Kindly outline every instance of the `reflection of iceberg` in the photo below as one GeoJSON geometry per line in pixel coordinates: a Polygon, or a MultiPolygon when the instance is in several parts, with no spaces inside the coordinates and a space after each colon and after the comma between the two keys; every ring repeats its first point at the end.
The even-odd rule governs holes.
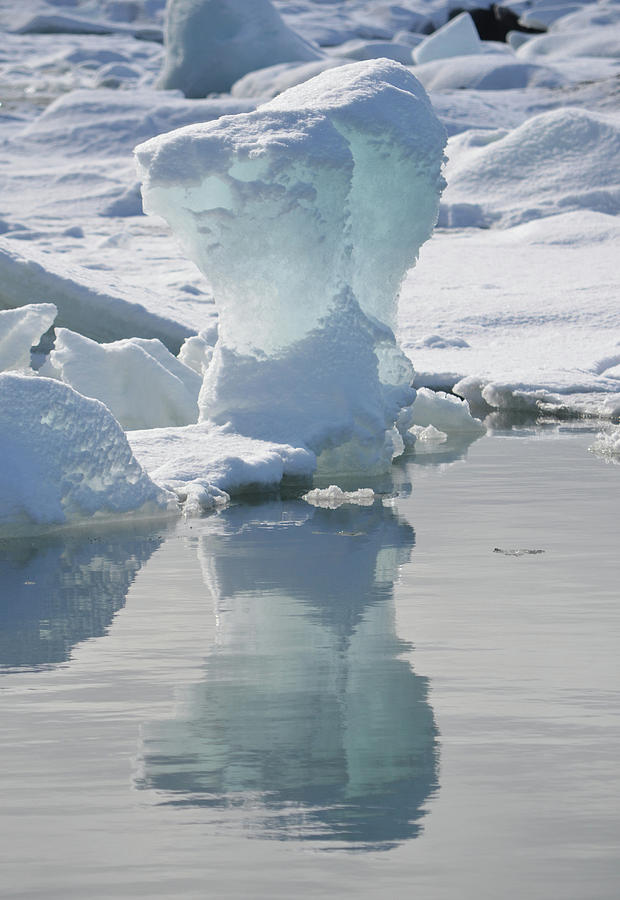
{"type": "Polygon", "coordinates": [[[216,644],[207,659],[204,682],[189,687],[185,702],[174,720],[148,723],[143,730],[138,786],[159,791],[163,802],[216,808],[238,806],[259,824],[251,829],[272,837],[339,841],[349,846],[385,848],[417,835],[423,805],[437,784],[437,752],[434,719],[427,701],[427,680],[414,674],[401,654],[410,648],[395,635],[392,590],[399,565],[407,560],[414,542],[414,532],[383,505],[325,510],[273,502],[254,509],[232,508],[219,517],[199,548],[204,575],[213,595],[217,620],[216,644]]]}
{"type": "Polygon", "coordinates": [[[23,540],[0,543],[0,582],[4,588],[0,609],[0,667],[35,666],[61,663],[67,660],[75,644],[86,639],[103,635],[110,624],[115,613],[124,606],[127,591],[138,571],[161,542],[161,537],[130,534],[116,531],[114,535],[82,537],[59,536],[34,542],[23,540]]]}

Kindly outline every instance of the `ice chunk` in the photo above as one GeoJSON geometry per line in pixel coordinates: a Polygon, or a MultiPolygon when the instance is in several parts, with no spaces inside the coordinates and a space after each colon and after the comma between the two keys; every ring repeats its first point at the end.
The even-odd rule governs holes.
{"type": "Polygon", "coordinates": [[[413,59],[416,64],[423,64],[434,60],[482,53],[482,45],[476,28],[472,18],[469,13],[465,11],[460,14],[433,33],[413,49],[413,59]]]}
{"type": "Polygon", "coordinates": [[[197,373],[171,354],[159,340],[134,338],[104,344],[100,344],[64,328],[56,330],[55,348],[41,373],[58,378],[86,396],[101,400],[110,410],[125,429],[134,429],[186,425],[196,422],[198,417],[197,401],[202,379],[197,373]]]}
{"type": "Polygon", "coordinates": [[[218,327],[216,323],[209,328],[202,331],[197,335],[191,336],[185,340],[178,354],[178,359],[186,366],[192,369],[202,377],[203,377],[209,366],[212,359],[214,346],[217,340],[218,327]]]}
{"type": "Polygon", "coordinates": [[[374,504],[375,498],[375,493],[373,489],[369,488],[363,488],[352,491],[343,491],[338,485],[331,485],[327,488],[319,489],[321,488],[314,489],[306,493],[302,498],[308,503],[314,506],[322,508],[336,509],[345,504],[353,504],[363,506],[370,506],[374,504]]]}
{"type": "Polygon", "coordinates": [[[426,388],[419,388],[412,410],[413,424],[425,427],[432,425],[441,431],[448,433],[472,433],[483,434],[486,430],[482,422],[471,415],[467,401],[441,391],[436,392],[426,388]]]}
{"type": "Polygon", "coordinates": [[[145,514],[161,514],[171,508],[171,495],[158,488],[146,474],[133,456],[122,429],[102,403],[84,397],[68,386],[54,380],[37,376],[0,373],[0,475],[0,535],[12,536],[91,517],[114,516],[130,512],[145,514]]]}
{"type": "Polygon", "coordinates": [[[159,81],[159,87],[181,89],[186,96],[192,98],[204,97],[210,92],[228,92],[235,81],[248,72],[282,62],[315,60],[321,58],[322,52],[291,30],[268,0],[168,0],[166,14],[165,37],[166,55],[164,69],[159,81]]]}
{"type": "Polygon", "coordinates": [[[28,304],[18,309],[6,310],[0,310],[0,371],[11,370],[30,370],[31,362],[30,349],[38,343],[41,337],[52,325],[57,313],[56,307],[51,303],[28,304]]]}
{"type": "Polygon", "coordinates": [[[220,317],[219,339],[200,394],[201,419],[229,425],[241,434],[306,447],[317,454],[343,446],[342,471],[388,467],[395,446],[386,439],[402,408],[413,401],[411,364],[397,346],[393,334],[400,283],[436,222],[445,134],[420,83],[402,66],[387,60],[372,60],[329,70],[250,113],[183,129],[151,140],[136,149],[146,211],[164,216],[213,286],[220,317]]]}

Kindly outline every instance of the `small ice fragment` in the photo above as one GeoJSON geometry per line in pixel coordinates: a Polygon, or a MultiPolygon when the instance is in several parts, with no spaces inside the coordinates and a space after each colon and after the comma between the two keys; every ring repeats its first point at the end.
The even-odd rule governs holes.
{"type": "Polygon", "coordinates": [[[302,499],[314,506],[322,508],[336,509],[345,504],[352,504],[362,506],[372,506],[375,500],[375,492],[369,488],[364,488],[353,491],[343,491],[338,485],[331,485],[327,488],[319,489],[314,489],[303,495],[302,499]]]}
{"type": "Polygon", "coordinates": [[[408,430],[412,433],[416,440],[416,447],[420,444],[437,444],[446,442],[449,436],[444,432],[439,430],[432,425],[425,426],[415,425],[408,430]]]}

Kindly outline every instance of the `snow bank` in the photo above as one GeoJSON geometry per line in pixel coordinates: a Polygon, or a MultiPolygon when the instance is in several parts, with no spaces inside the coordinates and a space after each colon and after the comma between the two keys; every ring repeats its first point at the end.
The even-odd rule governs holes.
{"type": "Polygon", "coordinates": [[[568,107],[534,116],[509,133],[497,132],[495,141],[487,133],[481,146],[472,141],[472,135],[454,136],[448,150],[450,159],[446,172],[448,187],[444,196],[442,223],[450,225],[449,211],[460,211],[459,224],[512,226],[533,219],[574,210],[590,210],[615,216],[620,210],[620,181],[615,163],[620,153],[620,124],[615,117],[568,107]],[[466,217],[468,203],[472,214],[471,222],[466,217]]]}
{"type": "Polygon", "coordinates": [[[48,254],[28,249],[27,253],[15,251],[8,241],[0,238],[0,310],[24,307],[41,300],[53,302],[58,311],[57,324],[99,341],[109,341],[138,335],[142,337],[159,339],[172,351],[177,352],[184,339],[191,334],[191,329],[148,311],[143,304],[149,303],[150,297],[147,289],[124,288],[108,277],[104,277],[84,268],[64,263],[61,256],[58,260],[48,254]]]}
{"type": "Polygon", "coordinates": [[[64,328],[56,330],[55,347],[41,373],[62,380],[83,395],[103,401],[124,429],[136,429],[186,425],[196,422],[198,418],[197,402],[202,379],[196,372],[172,355],[159,340],[132,338],[106,344],[100,344],[64,328]]]}
{"type": "Polygon", "coordinates": [[[52,325],[57,313],[56,307],[52,304],[45,303],[27,305],[19,309],[5,310],[0,310],[0,371],[13,370],[30,370],[31,362],[30,349],[39,342],[41,337],[52,325]]]}
{"type": "Polygon", "coordinates": [[[604,28],[594,29],[572,33],[561,32],[541,35],[532,38],[517,49],[517,54],[522,60],[537,61],[541,58],[554,58],[605,57],[615,59],[620,58],[620,25],[613,26],[609,25],[604,28]]]}
{"type": "Polygon", "coordinates": [[[0,373],[0,497],[0,535],[11,536],[51,526],[63,525],[86,518],[117,515],[131,512],[143,514],[161,514],[170,508],[171,497],[156,486],[135,461],[121,427],[102,403],[82,396],[69,387],[54,380],[35,376],[0,373]]]}
{"type": "Polygon", "coordinates": [[[165,37],[166,59],[159,86],[165,89],[180,89],[189,98],[203,97],[212,92],[228,92],[235,81],[248,72],[278,63],[292,61],[309,61],[319,59],[322,55],[320,50],[307,42],[288,27],[268,0],[168,0],[166,12],[165,37]]]}
{"type": "Polygon", "coordinates": [[[517,90],[529,87],[554,88],[566,85],[568,81],[564,74],[549,67],[526,62],[497,53],[482,54],[455,57],[449,60],[436,60],[415,66],[414,73],[428,91],[466,90],[471,91],[496,91],[517,90]]]}
{"type": "Polygon", "coordinates": [[[330,465],[347,470],[386,469],[399,443],[392,430],[400,410],[413,400],[410,363],[395,344],[394,331],[399,284],[434,226],[443,180],[440,173],[445,134],[422,87],[408,71],[395,62],[383,60],[352,64],[324,73],[250,113],[184,129],[154,139],[136,149],[146,212],[163,215],[213,286],[220,317],[219,339],[200,394],[201,419],[232,426],[240,434],[330,453],[330,465]],[[338,463],[331,451],[342,448],[338,463]]]}

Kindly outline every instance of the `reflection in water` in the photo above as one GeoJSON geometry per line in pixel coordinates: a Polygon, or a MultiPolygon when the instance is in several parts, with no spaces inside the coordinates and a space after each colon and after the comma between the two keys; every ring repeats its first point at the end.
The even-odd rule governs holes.
{"type": "Polygon", "coordinates": [[[199,545],[203,574],[214,600],[217,625],[215,645],[206,660],[204,681],[188,687],[185,702],[173,720],[152,722],[142,728],[137,786],[159,792],[161,802],[193,806],[240,807],[251,822],[251,831],[268,837],[310,839],[357,848],[385,849],[417,835],[424,804],[437,785],[437,749],[435,721],[427,699],[427,680],[414,674],[402,655],[411,648],[395,636],[393,585],[399,566],[408,560],[415,540],[413,530],[382,505],[322,510],[295,503],[270,503],[257,508],[231,508],[215,519],[199,545]]]}
{"type": "Polygon", "coordinates": [[[127,591],[139,569],[161,542],[161,536],[138,536],[122,531],[113,535],[82,537],[62,535],[34,540],[0,541],[0,583],[3,589],[0,604],[0,668],[35,667],[66,662],[75,644],[86,639],[103,635],[109,626],[115,613],[124,606],[127,591]]]}

